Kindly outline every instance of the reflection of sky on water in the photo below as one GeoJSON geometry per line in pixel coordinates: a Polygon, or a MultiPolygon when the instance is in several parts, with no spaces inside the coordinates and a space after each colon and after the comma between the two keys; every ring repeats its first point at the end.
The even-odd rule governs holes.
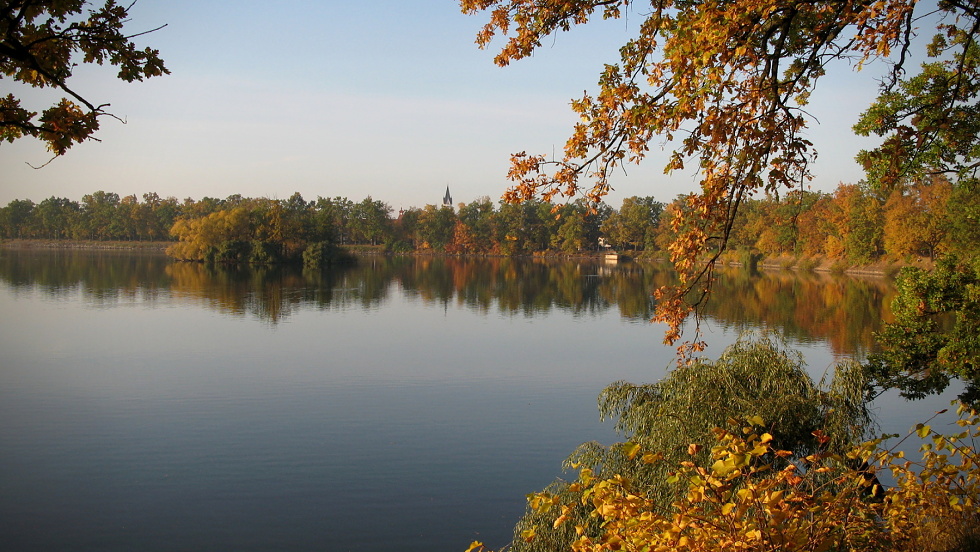
{"type": "MultiPolygon", "coordinates": [[[[607,295],[585,310],[551,302],[536,311],[530,294],[510,296],[506,309],[442,282],[429,287],[408,281],[412,274],[372,282],[340,274],[329,289],[299,278],[290,285],[270,285],[294,276],[227,277],[217,293],[196,269],[179,275],[184,287],[130,279],[114,293],[110,285],[53,285],[0,281],[0,448],[0,541],[23,540],[25,549],[66,548],[165,550],[192,548],[374,550],[396,543],[405,550],[461,549],[476,537],[498,547],[505,543],[527,493],[541,488],[556,475],[559,462],[582,440],[615,441],[610,424],[600,424],[594,398],[605,385],[621,379],[639,383],[657,381],[673,363],[673,348],[661,345],[662,328],[623,314],[607,295]],[[263,315],[274,303],[275,324],[263,315]]],[[[923,413],[942,408],[948,399],[913,404],[891,398],[877,401],[885,432],[904,432],[923,413]]],[[[790,334],[790,345],[801,349],[816,379],[832,366],[836,355],[825,342],[790,334]]],[[[708,357],[716,357],[747,325],[708,319],[704,325],[708,357]]]]}
{"type": "Polygon", "coordinates": [[[443,304],[394,293],[373,308],[299,308],[274,326],[252,316],[233,316],[179,297],[157,295],[148,303],[138,293],[110,305],[79,289],[67,297],[22,290],[15,294],[0,287],[0,418],[0,444],[7,453],[0,462],[0,538],[22,538],[40,548],[70,544],[105,549],[162,549],[210,547],[259,550],[273,547],[372,550],[398,543],[402,549],[451,549],[478,538],[503,545],[529,491],[542,487],[555,475],[561,459],[584,439],[614,440],[610,428],[599,424],[594,399],[603,385],[616,378],[648,379],[659,371],[647,361],[658,340],[641,341],[650,329],[616,317],[577,319],[557,311],[537,317],[479,313],[454,302],[443,304]]]}

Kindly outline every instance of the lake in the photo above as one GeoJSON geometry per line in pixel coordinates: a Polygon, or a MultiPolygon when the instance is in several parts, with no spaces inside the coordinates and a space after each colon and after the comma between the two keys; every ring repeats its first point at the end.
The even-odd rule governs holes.
{"type": "MultiPolygon", "coordinates": [[[[539,490],[560,474],[561,461],[582,441],[617,442],[610,422],[600,423],[595,398],[612,381],[652,382],[662,377],[673,363],[674,348],[662,345],[663,328],[652,323],[652,290],[673,278],[665,267],[627,263],[609,265],[588,261],[363,257],[355,267],[313,272],[290,268],[224,269],[170,261],[160,253],[0,249],[0,544],[7,551],[72,550],[188,550],[463,551],[473,539],[497,548],[507,543],[529,492],[539,490]]],[[[816,379],[839,358],[864,355],[887,312],[893,284],[884,279],[734,270],[721,274],[703,326],[712,358],[744,331],[769,329],[803,352],[816,379]]],[[[876,401],[884,431],[902,433],[956,396],[953,392],[925,402],[907,403],[890,394],[876,401]]]]}

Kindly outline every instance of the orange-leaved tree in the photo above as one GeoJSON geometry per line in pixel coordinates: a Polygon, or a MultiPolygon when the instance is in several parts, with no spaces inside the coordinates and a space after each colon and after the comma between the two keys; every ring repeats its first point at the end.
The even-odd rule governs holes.
{"type": "MultiPolygon", "coordinates": [[[[596,203],[609,192],[614,169],[644,160],[654,137],[672,146],[667,172],[690,166],[698,171],[701,192],[688,195],[683,217],[675,217],[676,237],[670,247],[671,258],[681,276],[679,287],[660,290],[656,319],[670,325],[664,340],[670,344],[679,339],[681,324],[706,298],[714,264],[727,242],[740,204],[754,192],[800,189],[809,178],[815,150],[802,133],[812,121],[805,111],[807,99],[832,62],[843,59],[858,69],[871,60],[884,59],[893,66],[882,84],[882,96],[866,115],[859,132],[886,137],[883,147],[862,157],[877,182],[893,181],[885,175],[938,166],[943,170],[974,169],[971,146],[978,140],[965,131],[975,127],[969,111],[978,90],[976,35],[980,26],[980,8],[975,1],[920,5],[914,0],[684,0],[653,0],[641,3],[624,0],[460,0],[464,13],[488,12],[489,21],[477,36],[477,44],[486,48],[499,33],[506,41],[494,60],[502,66],[530,55],[548,35],[599,18],[639,17],[634,36],[620,49],[620,60],[601,71],[597,92],[571,101],[573,111],[580,116],[559,160],[523,152],[513,155],[509,178],[515,183],[504,198],[515,203],[539,195],[545,199],[582,194],[596,203]],[[938,35],[927,50],[936,63],[924,68],[926,83],[903,79],[923,15],[929,15],[938,35]],[[962,114],[964,124],[939,124],[946,113],[962,114]],[[911,89],[916,100],[908,105],[894,95],[911,89]],[[902,163],[889,163],[894,155],[902,155],[902,163]]],[[[688,349],[700,348],[696,340],[688,349]]]]}
{"type": "Polygon", "coordinates": [[[106,110],[108,104],[98,104],[69,82],[76,67],[81,63],[111,64],[118,67],[118,78],[130,82],[169,73],[157,50],[149,48],[138,49],[132,39],[144,33],[125,34],[123,28],[129,19],[129,11],[135,2],[120,6],[113,0],[106,0],[103,6],[86,9],[87,1],[9,0],[0,3],[0,74],[27,87],[57,89],[66,96],[39,114],[21,103],[21,98],[30,95],[9,93],[0,97],[0,140],[11,142],[26,135],[46,142],[48,148],[56,156],[62,155],[75,144],[91,139],[99,127],[99,118],[113,115],[106,110]]]}

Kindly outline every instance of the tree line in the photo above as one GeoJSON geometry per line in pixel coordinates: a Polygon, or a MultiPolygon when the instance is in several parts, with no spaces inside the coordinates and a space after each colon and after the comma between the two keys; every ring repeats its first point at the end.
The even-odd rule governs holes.
{"type": "Polygon", "coordinates": [[[81,201],[52,197],[37,203],[27,199],[14,200],[0,210],[0,239],[56,239],[145,241],[178,241],[184,244],[175,251],[189,258],[216,241],[269,240],[290,244],[324,241],[344,245],[383,245],[394,251],[428,250],[449,253],[517,254],[553,250],[571,253],[591,248],[604,233],[631,249],[640,250],[654,247],[654,236],[664,205],[651,198],[627,198],[618,212],[603,203],[592,210],[583,201],[557,206],[539,201],[519,205],[495,204],[487,197],[454,207],[429,205],[395,211],[386,203],[368,196],[358,203],[340,196],[307,201],[298,192],[283,200],[234,196],[223,199],[207,197],[199,200],[164,198],[154,193],[121,197],[115,193],[100,191],[83,196],[81,201]]]}
{"type": "MultiPolygon", "coordinates": [[[[304,244],[322,242],[340,245],[376,245],[395,252],[429,251],[438,253],[512,255],[546,252],[573,254],[596,249],[600,236],[619,250],[649,254],[665,251],[681,232],[691,205],[685,195],[665,204],[651,197],[628,197],[617,210],[604,203],[591,207],[583,200],[558,205],[534,199],[518,204],[491,201],[487,196],[455,207],[429,205],[395,211],[386,203],[369,196],[358,202],[340,196],[307,201],[297,192],[285,200],[241,197],[190,199],[163,198],[154,193],[126,196],[100,191],[83,196],[81,202],[53,196],[38,203],[25,199],[14,200],[0,210],[1,238],[148,241],[181,241],[174,251],[177,258],[200,259],[205,248],[224,242],[272,241],[288,252],[299,251],[304,244]]],[[[946,252],[973,259],[980,244],[980,196],[966,186],[955,186],[943,176],[905,181],[886,194],[866,184],[840,184],[833,193],[798,191],[745,200],[734,223],[726,248],[769,256],[823,257],[861,264],[881,259],[933,258],[946,252]]]]}

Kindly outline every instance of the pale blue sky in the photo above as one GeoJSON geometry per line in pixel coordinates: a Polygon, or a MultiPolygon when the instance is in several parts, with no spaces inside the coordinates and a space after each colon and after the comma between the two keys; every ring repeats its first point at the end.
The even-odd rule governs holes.
{"type": "MultiPolygon", "coordinates": [[[[505,189],[509,154],[524,150],[533,153],[560,152],[575,119],[567,104],[594,86],[604,63],[617,61],[617,50],[641,20],[636,13],[626,20],[598,21],[557,36],[531,58],[501,69],[492,63],[493,50],[480,51],[473,42],[486,17],[462,15],[455,0],[382,0],[305,2],[141,0],[132,11],[131,33],[167,24],[166,28],[136,40],[159,49],[172,75],[132,84],[117,81],[111,68],[78,69],[74,84],[77,90],[127,120],[127,125],[105,118],[97,141],[80,145],[39,171],[31,168],[49,159],[42,144],[26,140],[0,145],[0,206],[16,198],[40,201],[53,195],[78,200],[82,195],[102,189],[124,195],[155,192],[164,197],[226,197],[232,194],[285,198],[298,190],[307,200],[341,195],[357,201],[369,195],[397,208],[439,203],[448,184],[456,202],[468,202],[485,195],[497,200],[505,189]]],[[[875,141],[853,137],[850,127],[875,94],[874,73],[844,70],[825,79],[810,108],[821,123],[810,134],[820,153],[812,188],[830,191],[840,182],[857,182],[863,175],[852,159],[859,147],[870,147],[875,141]]],[[[628,177],[617,177],[608,202],[616,208],[629,195],[652,195],[664,202],[697,186],[692,172],[662,175],[663,157],[655,153],[642,167],[630,167],[628,177]]],[[[1,92],[19,94],[31,107],[42,108],[46,92],[16,88],[10,80],[2,80],[1,92]]]]}

